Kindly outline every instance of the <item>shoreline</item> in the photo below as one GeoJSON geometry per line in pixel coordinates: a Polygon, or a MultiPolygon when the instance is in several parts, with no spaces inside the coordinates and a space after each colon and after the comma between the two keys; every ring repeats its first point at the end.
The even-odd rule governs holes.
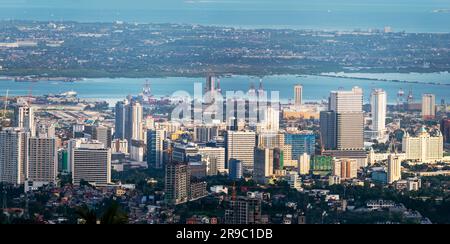
{"type": "MultiPolygon", "coordinates": [[[[339,73],[341,72],[317,73],[291,73],[287,72],[283,73],[276,73],[260,75],[242,73],[242,74],[225,73],[221,74],[216,74],[215,77],[220,78],[224,78],[238,76],[245,76],[258,78],[262,79],[273,76],[280,76],[287,75],[296,76],[300,78],[310,76],[357,80],[366,81],[372,81],[392,83],[415,84],[422,85],[445,86],[445,87],[450,86],[450,83],[434,82],[428,82],[412,81],[397,79],[362,77],[351,76],[351,74],[400,74],[404,75],[415,74],[437,74],[449,71],[425,72],[370,72],[366,73],[356,72],[347,72],[343,75],[339,73]],[[334,73],[336,74],[329,74],[334,73]]],[[[89,79],[151,79],[180,78],[194,78],[203,79],[210,74],[203,75],[199,74],[185,75],[175,74],[173,75],[160,75],[138,76],[106,76],[92,77],[88,76],[82,77],[73,77],[67,76],[51,77],[17,76],[0,76],[0,81],[14,81],[20,83],[56,82],[73,83],[89,79]]]]}

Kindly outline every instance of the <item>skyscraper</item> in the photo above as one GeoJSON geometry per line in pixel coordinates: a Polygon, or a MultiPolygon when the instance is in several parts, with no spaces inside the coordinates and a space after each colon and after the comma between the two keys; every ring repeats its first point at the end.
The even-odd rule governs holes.
{"type": "Polygon", "coordinates": [[[254,163],[254,150],[256,143],[256,133],[249,131],[228,131],[226,135],[226,143],[227,147],[226,148],[227,162],[232,159],[239,160],[243,162],[244,170],[252,171],[254,163]]]}
{"type": "Polygon", "coordinates": [[[27,141],[29,136],[28,132],[21,128],[6,128],[0,132],[0,182],[10,183],[11,184],[18,185],[23,184],[26,179],[28,173],[27,168],[28,145],[27,141]]]}
{"type": "Polygon", "coordinates": [[[56,139],[52,138],[42,138],[34,137],[29,139],[28,169],[28,175],[27,180],[35,182],[48,183],[56,183],[58,161],[58,157],[56,145],[56,139]]]}
{"type": "Polygon", "coordinates": [[[301,85],[296,85],[294,88],[295,105],[296,107],[300,107],[302,105],[303,101],[303,86],[301,85]]]}
{"type": "Polygon", "coordinates": [[[163,148],[164,140],[166,137],[166,132],[167,131],[158,129],[159,130],[148,130],[147,133],[147,162],[149,167],[157,168],[159,169],[163,168],[163,160],[164,150],[163,148]]]}
{"type": "Polygon", "coordinates": [[[127,120],[129,112],[129,108],[128,104],[129,104],[128,100],[124,100],[117,103],[115,107],[115,138],[118,139],[125,139],[129,137],[127,131],[127,120]]]}
{"type": "Polygon", "coordinates": [[[215,77],[211,76],[208,76],[206,81],[205,94],[206,92],[205,99],[205,103],[209,104],[214,102],[216,93],[216,82],[215,77]]]}
{"type": "Polygon", "coordinates": [[[447,119],[443,119],[441,122],[441,129],[444,139],[444,143],[450,144],[450,120],[448,117],[447,119]]]}
{"type": "Polygon", "coordinates": [[[243,165],[242,161],[231,159],[229,163],[229,178],[233,180],[238,180],[242,178],[243,176],[243,165]]]}
{"type": "Polygon", "coordinates": [[[131,106],[131,112],[130,116],[131,118],[132,136],[131,140],[135,140],[139,141],[143,140],[143,108],[141,104],[137,102],[133,102],[131,106]]]}
{"type": "Polygon", "coordinates": [[[320,133],[322,148],[325,150],[332,150],[337,148],[337,143],[336,132],[337,128],[336,119],[336,113],[333,111],[322,111],[320,114],[320,133]]]}
{"type": "Polygon", "coordinates": [[[115,110],[115,139],[126,139],[131,147],[131,141],[134,140],[140,141],[144,139],[143,124],[143,109],[142,105],[138,102],[134,101],[130,102],[126,100],[117,103],[115,110]]]}
{"type": "Polygon", "coordinates": [[[219,133],[219,128],[216,126],[196,126],[194,129],[194,142],[201,143],[207,143],[214,139],[219,133]]]}
{"type": "Polygon", "coordinates": [[[375,139],[383,139],[385,133],[386,127],[387,100],[387,97],[386,92],[380,89],[376,89],[372,92],[371,97],[371,106],[372,124],[372,128],[371,128],[374,134],[373,134],[372,138],[375,139]]]}
{"type": "Polygon", "coordinates": [[[430,120],[435,119],[436,115],[436,98],[434,94],[424,94],[422,97],[422,116],[424,120],[430,120]]]}
{"type": "Polygon", "coordinates": [[[280,128],[280,109],[274,105],[267,107],[264,112],[264,117],[262,123],[262,127],[263,131],[278,132],[280,128]]]}
{"type": "Polygon", "coordinates": [[[274,149],[264,148],[255,148],[254,159],[254,165],[253,176],[257,183],[262,184],[266,184],[268,178],[274,175],[274,157],[275,151],[274,149]]]}
{"type": "Polygon", "coordinates": [[[293,146],[292,147],[292,151],[291,156],[293,160],[298,160],[305,152],[309,155],[315,155],[315,136],[313,132],[309,131],[305,131],[301,132],[285,133],[285,144],[293,146]]]}
{"type": "Polygon", "coordinates": [[[106,148],[111,148],[112,146],[112,133],[111,128],[104,126],[97,126],[93,128],[92,134],[92,138],[93,140],[97,140],[104,144],[106,148]]]}
{"type": "Polygon", "coordinates": [[[178,205],[179,204],[185,203],[189,200],[190,182],[190,178],[191,178],[189,169],[188,164],[171,162],[166,165],[165,182],[165,193],[166,201],[170,204],[178,205]]]}
{"type": "Polygon", "coordinates": [[[398,156],[394,154],[390,154],[388,158],[388,162],[387,179],[389,184],[391,184],[399,180],[401,180],[401,158],[398,156]]]}
{"type": "Polygon", "coordinates": [[[300,175],[307,175],[310,173],[311,157],[306,153],[303,154],[303,155],[299,157],[298,162],[298,171],[300,175]]]}
{"type": "Polygon", "coordinates": [[[35,136],[36,134],[35,113],[36,108],[27,105],[25,106],[16,106],[14,109],[14,121],[13,125],[14,127],[23,128],[29,130],[30,134],[30,136],[35,136]]]}
{"type": "Polygon", "coordinates": [[[206,92],[214,92],[216,89],[216,82],[215,77],[211,76],[209,76],[207,77],[206,86],[206,92]]]}
{"type": "Polygon", "coordinates": [[[214,160],[217,168],[218,173],[224,173],[225,171],[225,148],[221,147],[200,147],[198,150],[198,154],[202,156],[202,158],[209,158],[210,160],[214,160]]]}
{"type": "Polygon", "coordinates": [[[82,180],[89,182],[91,184],[101,187],[106,186],[111,183],[111,149],[106,149],[104,145],[98,141],[76,140],[71,150],[70,159],[72,168],[73,180],[73,184],[78,186],[82,180]]]}
{"type": "MultiPolygon", "coordinates": [[[[351,91],[334,91],[330,93],[329,110],[336,113],[336,149],[341,150],[355,150],[364,148],[364,120],[362,108],[363,102],[363,93],[362,89],[358,87],[354,87],[351,91]]],[[[321,135],[325,138],[330,135],[321,135]]]]}

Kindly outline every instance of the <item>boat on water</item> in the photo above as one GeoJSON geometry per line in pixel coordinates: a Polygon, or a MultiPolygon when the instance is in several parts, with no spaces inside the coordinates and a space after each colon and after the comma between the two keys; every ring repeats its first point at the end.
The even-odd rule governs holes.
{"type": "Polygon", "coordinates": [[[15,77],[14,80],[16,82],[38,82],[39,80],[40,79],[29,77],[15,77]]]}

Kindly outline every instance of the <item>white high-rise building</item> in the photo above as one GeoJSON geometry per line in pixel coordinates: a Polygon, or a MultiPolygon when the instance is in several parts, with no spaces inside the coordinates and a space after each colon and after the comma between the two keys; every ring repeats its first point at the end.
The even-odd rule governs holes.
{"type": "Polygon", "coordinates": [[[382,134],[385,132],[386,128],[386,124],[387,102],[387,96],[386,92],[380,89],[377,89],[372,92],[371,97],[371,103],[372,125],[372,130],[382,134]]]}
{"type": "Polygon", "coordinates": [[[424,94],[422,97],[422,115],[423,119],[428,120],[434,119],[436,116],[436,96],[433,94],[424,94]]]}
{"type": "Polygon", "coordinates": [[[274,106],[270,106],[265,109],[263,123],[262,122],[262,127],[263,131],[268,132],[278,132],[280,128],[280,109],[274,106]]]}
{"type": "Polygon", "coordinates": [[[422,163],[434,163],[442,159],[444,154],[443,150],[444,146],[442,133],[439,130],[436,135],[432,136],[428,133],[424,127],[423,127],[420,132],[416,137],[410,136],[409,132],[404,134],[402,146],[403,150],[406,154],[406,160],[418,161],[422,163]]]}
{"type": "Polygon", "coordinates": [[[303,153],[305,154],[301,155],[298,161],[298,170],[300,175],[308,175],[310,172],[310,163],[311,157],[307,153],[303,153]]]}
{"type": "Polygon", "coordinates": [[[303,102],[303,86],[301,85],[296,85],[294,88],[295,105],[297,107],[301,107],[301,106],[303,102]]]}
{"type": "Polygon", "coordinates": [[[345,91],[341,90],[337,91],[332,91],[330,95],[330,99],[329,110],[338,113],[345,113],[362,112],[363,102],[363,91],[360,87],[355,87],[350,91],[345,91]]]}
{"type": "Polygon", "coordinates": [[[27,129],[30,131],[30,136],[35,136],[36,134],[35,112],[37,110],[33,107],[29,106],[16,106],[14,110],[14,127],[22,128],[27,129]]]}
{"type": "Polygon", "coordinates": [[[244,170],[251,171],[253,170],[254,162],[254,150],[256,143],[256,133],[251,131],[228,131],[226,136],[227,154],[227,163],[232,159],[234,159],[242,161],[244,170]]]}
{"type": "Polygon", "coordinates": [[[102,187],[111,183],[111,149],[106,149],[104,145],[98,141],[76,140],[72,149],[71,147],[70,159],[72,168],[73,180],[73,184],[78,186],[82,180],[89,182],[91,184],[102,187]]]}
{"type": "Polygon", "coordinates": [[[157,168],[159,169],[163,168],[163,164],[164,158],[163,159],[164,151],[164,141],[166,138],[166,134],[167,134],[166,130],[162,129],[159,129],[155,130],[148,130],[147,133],[147,162],[149,167],[157,168]]]}
{"type": "Polygon", "coordinates": [[[35,182],[48,183],[55,183],[56,181],[57,173],[58,157],[56,145],[56,139],[52,138],[39,138],[35,137],[29,139],[28,169],[28,175],[27,180],[35,182]]]}
{"type": "Polygon", "coordinates": [[[387,175],[388,179],[387,179],[389,184],[391,184],[399,180],[401,180],[401,161],[402,161],[400,157],[394,154],[390,154],[388,158],[388,166],[387,175]]]}
{"type": "Polygon", "coordinates": [[[0,182],[11,183],[9,184],[19,185],[24,183],[26,179],[28,172],[27,163],[28,149],[28,145],[27,141],[30,134],[22,128],[7,128],[0,131],[0,182]]]}
{"type": "Polygon", "coordinates": [[[291,189],[296,189],[297,191],[301,191],[302,189],[302,185],[301,178],[298,172],[291,171],[288,175],[288,184],[289,184],[291,189]]]}
{"type": "Polygon", "coordinates": [[[221,173],[225,173],[226,172],[225,167],[225,148],[221,147],[200,147],[198,150],[198,154],[202,155],[202,157],[206,157],[211,159],[215,158],[216,165],[217,169],[217,171],[221,173]]]}
{"type": "Polygon", "coordinates": [[[140,141],[143,140],[143,108],[141,104],[137,102],[136,102],[132,104],[131,111],[131,115],[132,119],[131,123],[132,129],[132,139],[140,141]]]}

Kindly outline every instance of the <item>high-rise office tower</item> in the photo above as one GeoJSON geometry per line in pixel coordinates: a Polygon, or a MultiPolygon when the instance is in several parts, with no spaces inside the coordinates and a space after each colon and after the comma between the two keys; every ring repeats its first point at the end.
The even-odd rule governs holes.
{"type": "Polygon", "coordinates": [[[166,165],[165,182],[165,196],[168,203],[176,205],[180,204],[185,203],[189,200],[190,182],[190,178],[191,178],[188,164],[181,163],[177,163],[171,162],[166,165]]]}
{"type": "Polygon", "coordinates": [[[386,124],[387,102],[387,96],[386,92],[380,89],[376,89],[372,92],[371,97],[371,104],[372,126],[372,130],[374,133],[372,138],[375,139],[382,139],[385,133],[386,129],[386,124]]]}
{"type": "Polygon", "coordinates": [[[450,120],[448,117],[447,119],[443,119],[441,122],[441,130],[443,135],[444,141],[444,143],[450,143],[450,120]]]}
{"type": "Polygon", "coordinates": [[[130,136],[127,135],[127,124],[129,112],[129,104],[128,100],[124,100],[117,103],[115,107],[115,138],[118,139],[126,139],[130,136]]]}
{"type": "Polygon", "coordinates": [[[353,159],[335,159],[334,158],[333,163],[332,175],[337,176],[338,176],[343,180],[357,178],[357,169],[358,171],[357,165],[357,161],[353,159]]]}
{"type": "Polygon", "coordinates": [[[53,138],[55,138],[56,133],[55,129],[55,125],[53,124],[37,123],[36,128],[36,137],[53,138]]]}
{"type": "Polygon", "coordinates": [[[206,92],[205,99],[205,103],[209,104],[214,102],[216,93],[216,82],[215,77],[211,76],[208,76],[206,81],[205,94],[206,92]]]}
{"type": "Polygon", "coordinates": [[[238,180],[242,178],[243,176],[243,165],[242,161],[231,159],[229,163],[229,178],[233,180],[238,180]]]}
{"type": "Polygon", "coordinates": [[[362,112],[363,98],[363,91],[360,87],[355,87],[350,91],[345,91],[341,90],[337,91],[332,91],[330,94],[330,99],[329,110],[338,113],[345,113],[362,112]]]}
{"type": "Polygon", "coordinates": [[[363,113],[337,113],[337,150],[356,150],[364,148],[364,133],[363,128],[364,130],[363,119],[364,121],[363,113]]]}
{"type": "Polygon", "coordinates": [[[115,139],[126,139],[131,147],[131,140],[135,140],[140,141],[144,139],[143,128],[143,109],[142,105],[138,102],[134,101],[131,102],[127,101],[117,102],[115,110],[116,111],[115,118],[115,139]]]}
{"type": "Polygon", "coordinates": [[[262,184],[266,184],[268,178],[274,175],[274,161],[275,151],[274,149],[264,148],[255,148],[254,157],[254,166],[253,175],[257,183],[262,184]]]}
{"type": "Polygon", "coordinates": [[[194,142],[199,143],[207,143],[214,139],[219,133],[219,128],[216,126],[196,126],[194,129],[194,142]]]}
{"type": "Polygon", "coordinates": [[[436,115],[436,96],[433,94],[424,94],[422,97],[422,116],[424,120],[430,120],[435,119],[436,115]]]}
{"type": "Polygon", "coordinates": [[[285,145],[285,134],[281,132],[262,132],[257,134],[257,146],[263,148],[283,148],[285,145]]]}
{"type": "Polygon", "coordinates": [[[215,77],[211,76],[209,76],[207,77],[206,86],[206,92],[214,92],[216,89],[216,81],[215,77]]]}
{"type": "Polygon", "coordinates": [[[158,129],[159,130],[148,130],[147,133],[147,162],[149,167],[157,168],[159,169],[163,168],[163,162],[164,148],[163,148],[165,137],[166,139],[166,132],[167,131],[158,129]]]}
{"type": "MultiPolygon", "coordinates": [[[[336,149],[341,150],[356,150],[364,148],[364,120],[362,108],[363,102],[363,93],[362,89],[358,87],[354,87],[351,91],[334,91],[330,93],[329,110],[336,113],[336,149]]],[[[323,138],[328,136],[330,135],[322,135],[323,138]]]]}
{"type": "Polygon", "coordinates": [[[232,224],[236,225],[247,224],[261,224],[261,213],[262,211],[261,200],[257,198],[241,197],[236,198],[238,199],[233,199],[227,202],[227,206],[225,210],[225,214],[224,218],[225,224],[232,224]]]}
{"type": "Polygon", "coordinates": [[[302,105],[303,101],[303,86],[301,85],[296,85],[294,88],[295,105],[296,107],[300,107],[302,105]]]}
{"type": "Polygon", "coordinates": [[[306,153],[303,154],[303,155],[299,157],[298,164],[298,171],[300,175],[307,175],[310,173],[311,157],[306,153]]]}
{"type": "Polygon", "coordinates": [[[226,161],[228,162],[232,159],[239,160],[243,162],[244,170],[252,171],[254,163],[254,150],[256,143],[256,133],[249,131],[228,131],[226,135],[226,153],[227,157],[226,161]]]}
{"type": "Polygon", "coordinates": [[[28,174],[27,169],[28,144],[27,141],[29,136],[29,132],[27,132],[22,128],[6,128],[0,132],[0,182],[11,183],[9,184],[19,185],[24,183],[28,174]]]}
{"type": "Polygon", "coordinates": [[[130,113],[131,118],[132,136],[131,140],[136,140],[140,141],[143,140],[143,108],[141,104],[137,102],[133,102],[131,106],[131,115],[130,113]]]}
{"type": "Polygon", "coordinates": [[[56,145],[56,138],[40,138],[34,137],[29,139],[28,169],[28,175],[27,180],[35,182],[50,183],[56,183],[58,160],[58,155],[56,145]]]}
{"type": "Polygon", "coordinates": [[[97,186],[102,187],[106,186],[111,183],[111,149],[105,148],[104,144],[97,141],[77,140],[70,150],[71,150],[71,162],[73,178],[73,184],[78,186],[82,180],[83,180],[97,186]]]}
{"type": "Polygon", "coordinates": [[[218,172],[222,173],[226,172],[225,167],[225,148],[221,147],[200,147],[198,150],[198,154],[202,156],[202,158],[209,158],[210,160],[214,159],[217,169],[218,172]]]}
{"type": "Polygon", "coordinates": [[[293,160],[298,160],[300,156],[301,156],[305,153],[312,156],[315,155],[315,136],[313,132],[308,131],[305,131],[301,132],[290,132],[285,134],[285,144],[293,146],[292,147],[292,152],[291,156],[293,160]]]}
{"type": "Polygon", "coordinates": [[[337,128],[336,117],[336,113],[333,111],[322,111],[320,114],[320,133],[321,145],[324,150],[332,150],[337,148],[337,139],[336,132],[337,128]]]}
{"type": "Polygon", "coordinates": [[[97,126],[92,128],[92,138],[93,140],[97,140],[104,144],[106,148],[111,148],[112,146],[112,132],[111,128],[103,126],[97,126]]]}
{"type": "Polygon", "coordinates": [[[401,180],[401,158],[395,154],[391,154],[388,158],[388,162],[387,179],[389,184],[391,184],[399,180],[401,180]]]}
{"type": "Polygon", "coordinates": [[[13,125],[14,127],[23,128],[29,130],[30,134],[30,136],[35,136],[36,134],[35,113],[36,109],[33,107],[27,105],[25,106],[18,106],[14,108],[14,121],[13,125]]]}
{"type": "Polygon", "coordinates": [[[267,107],[264,112],[264,117],[262,123],[262,127],[263,131],[276,132],[278,132],[280,128],[280,111],[279,106],[272,105],[272,106],[267,107]]]}

